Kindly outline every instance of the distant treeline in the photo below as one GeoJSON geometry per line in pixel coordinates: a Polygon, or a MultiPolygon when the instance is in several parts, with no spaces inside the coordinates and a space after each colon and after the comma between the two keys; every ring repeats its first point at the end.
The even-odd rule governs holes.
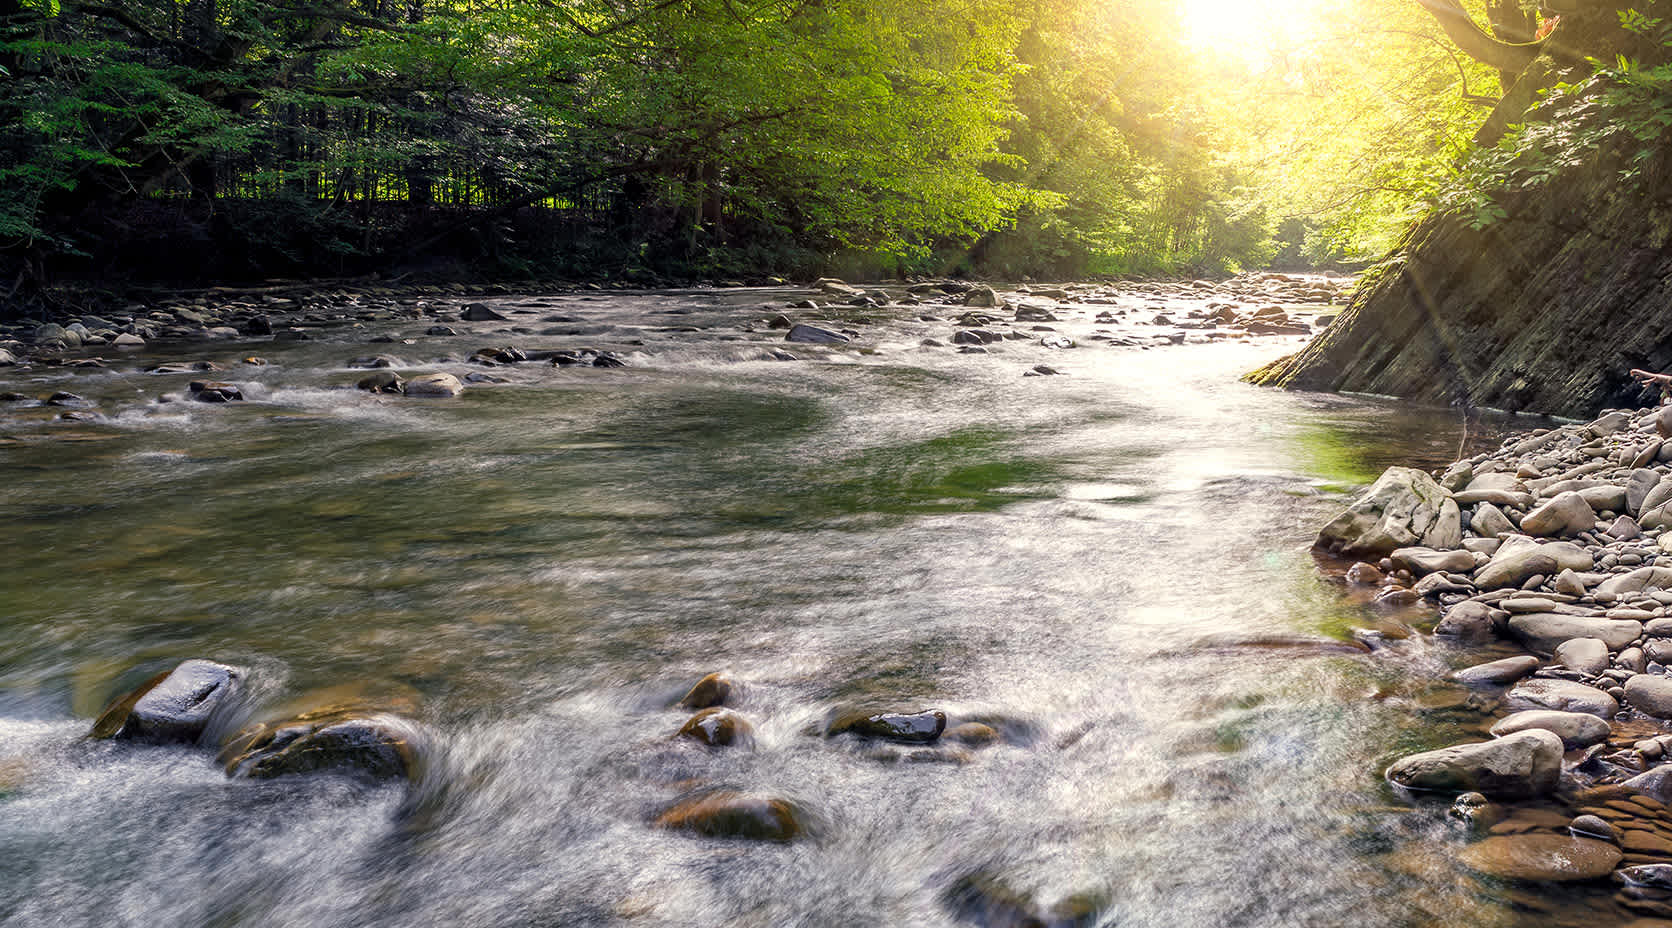
{"type": "MultiPolygon", "coordinates": [[[[1058,276],[1266,264],[1283,247],[1267,205],[1246,191],[1238,167],[1213,149],[1212,114],[1188,104],[1193,77],[1171,3],[1078,0],[0,0],[0,226],[1,296],[17,281],[100,274],[183,281],[466,267],[484,274],[693,277],[751,273],[884,275],[928,272],[1058,276]]],[[[1291,264],[1305,227],[1290,224],[1291,264]]]]}

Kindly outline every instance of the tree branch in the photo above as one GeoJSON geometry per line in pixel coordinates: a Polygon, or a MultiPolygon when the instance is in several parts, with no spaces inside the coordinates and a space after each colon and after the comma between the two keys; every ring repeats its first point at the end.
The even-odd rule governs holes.
{"type": "Polygon", "coordinates": [[[1461,50],[1477,61],[1499,70],[1519,74],[1538,56],[1544,40],[1527,43],[1510,43],[1495,38],[1482,29],[1466,11],[1460,0],[1415,0],[1434,16],[1444,31],[1461,50]]]}

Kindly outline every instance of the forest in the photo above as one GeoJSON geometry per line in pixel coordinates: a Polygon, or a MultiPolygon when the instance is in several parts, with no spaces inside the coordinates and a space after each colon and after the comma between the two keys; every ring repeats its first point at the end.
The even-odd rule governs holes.
{"type": "MultiPolygon", "coordinates": [[[[1505,78],[1457,49],[1440,19],[1409,0],[1226,3],[1192,0],[0,0],[0,267],[8,290],[66,278],[137,278],[183,283],[380,272],[661,281],[754,276],[973,274],[1001,278],[1233,272],[1244,267],[1357,265],[1384,253],[1403,227],[1446,194],[1505,78]]],[[[1495,0],[1477,15],[1507,41],[1525,40],[1552,21],[1512,0],[1495,0]]]]}

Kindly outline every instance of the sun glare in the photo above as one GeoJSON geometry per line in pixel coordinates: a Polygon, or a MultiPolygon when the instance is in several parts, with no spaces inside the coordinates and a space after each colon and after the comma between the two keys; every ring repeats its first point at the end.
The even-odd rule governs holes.
{"type": "Polygon", "coordinates": [[[1270,64],[1287,49],[1292,49],[1318,30],[1321,23],[1321,6],[1325,0],[1178,0],[1180,20],[1190,44],[1203,53],[1234,56],[1251,67],[1262,67],[1270,64]]]}

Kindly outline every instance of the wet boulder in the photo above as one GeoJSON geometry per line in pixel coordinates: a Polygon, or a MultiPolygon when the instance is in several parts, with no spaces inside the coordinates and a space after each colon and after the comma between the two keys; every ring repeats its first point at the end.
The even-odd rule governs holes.
{"type": "Polygon", "coordinates": [[[463,384],[454,375],[443,372],[416,375],[405,382],[403,390],[404,395],[412,397],[437,397],[446,398],[459,396],[464,390],[463,384]]]}
{"type": "Polygon", "coordinates": [[[798,324],[791,328],[784,341],[802,343],[844,344],[850,341],[848,337],[840,333],[807,324],[798,324]]]}
{"type": "Polygon", "coordinates": [[[306,712],[287,718],[253,724],[240,731],[225,745],[218,758],[228,776],[262,779],[317,772],[349,774],[376,780],[416,779],[421,769],[423,735],[417,724],[403,717],[351,707],[334,706],[306,712]]]}
{"type": "Polygon", "coordinates": [[[239,386],[230,382],[210,381],[192,381],[188,387],[189,396],[193,401],[208,403],[220,403],[239,402],[245,399],[243,392],[239,386]]]}
{"type": "Polygon", "coordinates": [[[873,738],[906,743],[930,743],[940,737],[946,726],[946,714],[939,710],[931,710],[912,714],[854,712],[839,716],[827,729],[827,736],[850,734],[865,738],[873,738]]]}
{"type": "Polygon", "coordinates": [[[1464,848],[1458,858],[1472,870],[1495,878],[1521,881],[1558,882],[1592,880],[1608,876],[1622,860],[1623,852],[1612,843],[1591,838],[1545,833],[1526,833],[1490,837],[1464,848]]]}
{"type": "Polygon", "coordinates": [[[206,660],[192,659],[181,663],[172,670],[156,675],[103,712],[90,733],[90,737],[165,743],[191,743],[199,741],[214,723],[233,708],[241,688],[244,672],[238,668],[206,660]]]}
{"type": "Polygon", "coordinates": [[[1397,761],[1386,770],[1385,777],[1394,784],[1412,790],[1461,792],[1474,791],[1496,798],[1526,798],[1550,794],[1558,784],[1564,750],[1562,739],[1551,731],[1527,730],[1483,743],[1463,744],[1409,756],[1397,761]]]}
{"type": "Polygon", "coordinates": [[[1636,674],[1626,680],[1624,688],[1627,702],[1640,713],[1661,719],[1672,719],[1672,678],[1658,675],[1636,674]]]}
{"type": "Polygon", "coordinates": [[[1476,665],[1458,670],[1451,674],[1452,679],[1470,686],[1488,686],[1512,684],[1538,669],[1540,662],[1535,656],[1517,656],[1476,665]]]}
{"type": "Polygon", "coordinates": [[[375,393],[399,394],[403,392],[405,383],[395,372],[388,370],[380,370],[359,380],[356,385],[357,389],[375,393]]]}
{"type": "Polygon", "coordinates": [[[1391,553],[1390,558],[1396,566],[1406,569],[1419,576],[1439,572],[1465,573],[1473,571],[1476,565],[1473,554],[1465,550],[1455,549],[1442,551],[1431,548],[1417,546],[1397,549],[1391,553]]]}
{"type": "Polygon", "coordinates": [[[726,704],[733,691],[733,684],[730,678],[720,673],[710,673],[699,680],[681,700],[678,706],[689,709],[703,709],[726,704]]]}
{"type": "Polygon", "coordinates": [[[945,893],[944,902],[962,921],[987,928],[1089,928],[1097,923],[1106,902],[1092,894],[1073,895],[1047,906],[1009,886],[991,873],[979,871],[958,879],[945,893]]]}
{"type": "Polygon", "coordinates": [[[464,307],[460,317],[463,321],[506,321],[508,317],[494,310],[485,303],[471,303],[464,307]]]}
{"type": "Polygon", "coordinates": [[[752,747],[754,742],[753,727],[744,716],[730,709],[714,707],[699,711],[688,720],[678,732],[677,737],[693,740],[711,747],[752,747]]]}
{"type": "Polygon", "coordinates": [[[1425,535],[1439,526],[1442,505],[1448,498],[1447,492],[1426,473],[1413,468],[1395,467],[1387,470],[1360,498],[1323,528],[1317,540],[1318,547],[1349,555],[1386,555],[1397,549],[1424,544],[1425,535]]]}
{"type": "Polygon", "coordinates": [[[776,841],[791,841],[809,831],[806,813],[796,804],[787,799],[726,791],[705,794],[681,800],[660,814],[654,821],[656,827],[690,832],[707,837],[776,841]]]}

